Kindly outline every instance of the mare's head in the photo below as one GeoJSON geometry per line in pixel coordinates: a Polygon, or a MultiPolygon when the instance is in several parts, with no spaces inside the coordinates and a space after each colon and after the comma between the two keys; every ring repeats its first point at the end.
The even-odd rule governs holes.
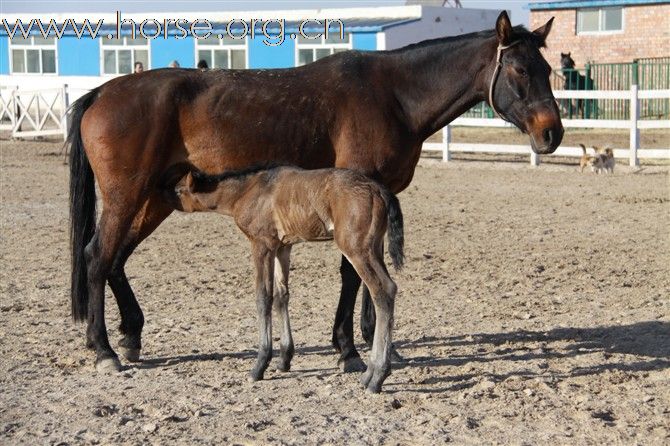
{"type": "Polygon", "coordinates": [[[530,32],[521,27],[512,27],[508,15],[503,11],[497,19],[495,33],[497,38],[501,64],[490,81],[489,101],[494,109],[504,118],[529,135],[533,152],[540,154],[553,153],[561,142],[564,132],[558,108],[550,86],[551,68],[540,52],[551,29],[553,18],[540,28],[530,32]]]}
{"type": "Polygon", "coordinates": [[[575,62],[571,57],[571,53],[569,52],[567,53],[562,53],[560,54],[561,58],[560,60],[561,68],[562,70],[569,69],[574,69],[575,67],[575,62]]]}

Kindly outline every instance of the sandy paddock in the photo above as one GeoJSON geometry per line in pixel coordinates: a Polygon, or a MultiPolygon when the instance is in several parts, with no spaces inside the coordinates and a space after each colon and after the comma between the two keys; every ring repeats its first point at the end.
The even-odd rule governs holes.
{"type": "MultiPolygon", "coordinates": [[[[329,339],[339,290],[339,255],[332,243],[298,245],[293,250],[291,311],[297,350],[291,373],[267,372],[265,381],[250,385],[245,378],[255,358],[255,308],[248,243],[229,221],[218,215],[173,215],[135,252],[126,269],[146,316],[143,362],[111,377],[95,375],[92,354],[84,349],[84,327],[70,321],[68,283],[67,171],[55,143],[1,142],[0,387],[0,444],[434,444],[670,444],[670,200],[668,167],[660,166],[633,171],[620,165],[613,176],[580,174],[574,166],[544,165],[534,170],[525,163],[439,162],[423,159],[409,188],[399,196],[405,213],[407,266],[398,279],[395,340],[407,362],[395,367],[380,395],[366,395],[359,387],[357,375],[339,373],[329,339]]],[[[111,341],[117,343],[118,310],[108,291],[107,318],[111,341]]]]}

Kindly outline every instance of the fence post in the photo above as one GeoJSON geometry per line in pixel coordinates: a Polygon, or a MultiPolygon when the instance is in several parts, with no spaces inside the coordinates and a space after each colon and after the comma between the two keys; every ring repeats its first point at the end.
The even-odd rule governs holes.
{"type": "Polygon", "coordinates": [[[442,155],[442,161],[447,162],[451,160],[450,146],[451,138],[451,127],[448,125],[442,129],[442,148],[443,146],[442,155]]]}
{"type": "Polygon", "coordinates": [[[61,123],[63,134],[64,141],[67,140],[68,132],[68,114],[67,114],[70,103],[69,102],[69,97],[68,84],[63,84],[61,94],[61,123]]]}
{"type": "Polygon", "coordinates": [[[639,166],[639,162],[637,154],[639,148],[640,136],[640,132],[638,127],[639,113],[638,86],[636,83],[631,85],[630,110],[630,129],[629,152],[629,162],[631,167],[635,167],[639,166]]]}
{"type": "Polygon", "coordinates": [[[530,161],[531,167],[536,167],[540,165],[540,156],[531,149],[530,157],[530,161]]]}
{"type": "Polygon", "coordinates": [[[18,91],[18,86],[12,90],[11,96],[12,108],[12,112],[14,116],[11,134],[12,138],[14,138],[16,132],[20,126],[21,120],[21,112],[18,100],[17,101],[18,91]]]}

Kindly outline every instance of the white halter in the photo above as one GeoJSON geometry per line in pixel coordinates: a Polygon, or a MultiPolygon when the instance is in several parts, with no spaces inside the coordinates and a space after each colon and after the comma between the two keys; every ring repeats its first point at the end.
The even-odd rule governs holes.
{"type": "Polygon", "coordinates": [[[502,66],[502,52],[507,49],[521,42],[521,40],[517,40],[505,46],[499,44],[497,48],[496,64],[490,84],[489,91],[489,104],[493,111],[501,118],[506,121],[507,121],[499,111],[495,107],[493,98],[495,85],[500,69],[502,66]]]}

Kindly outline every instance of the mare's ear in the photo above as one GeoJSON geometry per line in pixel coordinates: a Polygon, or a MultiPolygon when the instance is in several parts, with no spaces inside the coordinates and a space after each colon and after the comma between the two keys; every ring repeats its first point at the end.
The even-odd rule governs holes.
{"type": "Polygon", "coordinates": [[[512,26],[509,18],[507,13],[504,9],[498,17],[496,23],[496,34],[500,45],[505,46],[511,44],[512,30],[512,26]]]}
{"type": "Polygon", "coordinates": [[[571,56],[571,52],[568,52],[567,55],[567,57],[570,57],[571,56]]]}
{"type": "Polygon", "coordinates": [[[551,30],[554,18],[555,17],[552,17],[542,26],[538,28],[533,31],[533,34],[540,38],[542,42],[542,46],[544,46],[546,39],[548,35],[551,30]]]}

